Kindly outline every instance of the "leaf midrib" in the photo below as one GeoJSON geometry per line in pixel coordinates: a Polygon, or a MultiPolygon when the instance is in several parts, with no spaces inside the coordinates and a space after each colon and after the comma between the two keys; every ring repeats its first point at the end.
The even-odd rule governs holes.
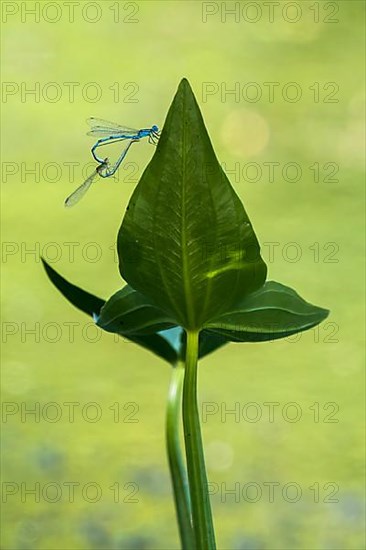
{"type": "Polygon", "coordinates": [[[189,256],[187,248],[186,216],[187,215],[186,206],[186,191],[187,193],[186,184],[186,127],[185,123],[186,115],[186,94],[183,94],[183,113],[182,122],[183,126],[182,133],[181,166],[182,181],[181,200],[181,239],[182,261],[182,269],[184,293],[186,301],[187,311],[188,328],[195,328],[195,319],[191,286],[189,264],[189,256]]]}

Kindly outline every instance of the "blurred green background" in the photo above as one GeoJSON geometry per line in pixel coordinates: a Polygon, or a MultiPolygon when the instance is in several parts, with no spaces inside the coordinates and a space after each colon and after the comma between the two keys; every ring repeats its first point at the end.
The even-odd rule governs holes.
{"type": "Polygon", "coordinates": [[[116,181],[97,182],[80,204],[66,212],[63,199],[83,181],[93,139],[86,137],[86,117],[97,116],[138,128],[162,123],[181,77],[187,76],[195,92],[216,151],[251,218],[269,268],[269,278],[293,287],[308,301],[331,310],[330,318],[318,328],[291,339],[263,344],[230,344],[202,361],[199,382],[202,407],[213,404],[214,413],[204,418],[203,431],[219,549],[363,549],[364,480],[363,286],[363,181],[364,3],[359,1],[278,3],[254,2],[82,2],[61,2],[2,2],[2,269],[3,482],[2,549],[81,549],[86,548],[171,549],[179,547],[164,441],[164,417],[170,367],[145,350],[92,328],[89,319],[71,307],[49,283],[39,261],[40,252],[66,278],[105,299],[121,286],[114,250],[116,234],[133,188],[154,151],[147,142],[132,147],[116,181]],[[269,415],[269,402],[275,403],[273,419],[269,415]],[[75,493],[71,500],[69,488],[74,481],[75,493]],[[271,499],[269,483],[275,483],[271,499]]]}

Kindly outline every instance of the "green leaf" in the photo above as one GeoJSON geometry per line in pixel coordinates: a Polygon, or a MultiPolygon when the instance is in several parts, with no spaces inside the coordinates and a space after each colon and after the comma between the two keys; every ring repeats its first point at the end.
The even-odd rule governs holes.
{"type": "MultiPolygon", "coordinates": [[[[121,327],[115,326],[115,330],[108,330],[114,332],[125,338],[130,340],[165,360],[170,364],[175,364],[179,357],[183,357],[185,347],[184,344],[185,335],[184,330],[180,327],[171,328],[167,330],[162,330],[155,334],[132,334],[129,326],[127,326],[121,331],[121,327]]],[[[42,258],[42,263],[49,278],[54,285],[69,302],[77,308],[90,316],[94,318],[99,316],[106,301],[93,295],[68,281],[55,270],[42,258]]],[[[203,331],[200,336],[200,351],[199,356],[202,357],[218,348],[229,340],[213,333],[209,334],[207,331],[203,331]]],[[[130,296],[134,296],[134,291],[129,287],[125,287],[129,292],[130,296]]],[[[130,316],[129,320],[133,323],[137,324],[130,311],[130,316]]],[[[101,318],[99,318],[98,323],[100,327],[101,318]]],[[[142,311],[137,310],[138,314],[142,311]]]]}
{"type": "MultiPolygon", "coordinates": [[[[101,309],[100,314],[96,322],[99,327],[109,332],[121,334],[125,336],[132,335],[137,336],[157,333],[168,341],[175,350],[182,360],[184,360],[186,347],[186,334],[183,328],[179,326],[167,316],[164,312],[153,305],[140,293],[134,290],[130,285],[126,285],[125,287],[114,294],[104,305],[101,309]]],[[[201,331],[199,339],[199,357],[201,358],[227,343],[229,340],[223,336],[209,331],[201,331]]]]}
{"type": "Polygon", "coordinates": [[[323,321],[329,314],[328,310],[312,305],[301,298],[293,289],[273,281],[269,281],[264,284],[262,288],[240,300],[235,308],[228,312],[205,324],[205,328],[226,337],[232,341],[251,342],[267,341],[286,337],[311,328],[323,321]]]}
{"type": "MultiPolygon", "coordinates": [[[[72,284],[60,275],[42,258],[43,265],[50,280],[66,299],[77,308],[86,313],[94,318],[99,315],[100,311],[105,304],[105,300],[101,299],[72,284]]],[[[140,335],[136,335],[128,333],[126,334],[122,331],[117,331],[118,334],[128,339],[144,348],[149,350],[166,361],[171,364],[175,364],[178,359],[178,353],[166,338],[158,334],[140,335]]]]}
{"type": "Polygon", "coordinates": [[[96,313],[98,315],[105,302],[106,301],[93,295],[71,283],[64,278],[59,274],[42,258],[41,259],[45,270],[49,278],[54,285],[69,302],[77,308],[87,314],[93,317],[96,313]]]}
{"type": "Polygon", "coordinates": [[[140,293],[134,290],[130,285],[126,286],[114,294],[105,304],[101,309],[99,317],[97,321],[97,325],[109,332],[138,335],[151,334],[164,330],[175,327],[176,323],[160,309],[151,304],[149,300],[140,293]]]}
{"type": "Polygon", "coordinates": [[[124,337],[133,342],[150,351],[167,362],[173,367],[177,362],[178,356],[176,352],[165,338],[162,337],[158,334],[151,334],[139,336],[130,334],[126,335],[119,333],[119,335],[124,337]]]}
{"type": "Polygon", "coordinates": [[[211,353],[226,344],[230,341],[226,336],[210,331],[202,330],[199,335],[199,352],[198,357],[200,359],[211,353]]]}
{"type": "Polygon", "coordinates": [[[263,285],[266,275],[266,267],[260,256],[259,245],[248,217],[239,199],[218,162],[213,149],[198,106],[187,80],[183,79],[171,106],[155,153],[132,196],[118,236],[118,249],[121,276],[134,288],[143,294],[185,329],[194,330],[201,328],[204,322],[225,311],[240,298],[263,285]]]}

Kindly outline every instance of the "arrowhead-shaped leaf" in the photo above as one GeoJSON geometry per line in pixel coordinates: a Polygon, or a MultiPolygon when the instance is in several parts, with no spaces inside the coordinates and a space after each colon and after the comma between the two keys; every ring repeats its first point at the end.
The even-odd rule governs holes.
{"type": "Polygon", "coordinates": [[[118,250],[121,275],[134,288],[143,294],[179,324],[187,329],[200,329],[205,322],[223,312],[245,295],[262,286],[266,276],[266,267],[260,256],[259,245],[247,214],[217,160],[198,106],[188,82],[184,79],[181,83],[170,109],[155,153],[132,196],[118,236],[118,250]]]}
{"type": "Polygon", "coordinates": [[[232,341],[251,342],[267,341],[286,337],[311,328],[323,321],[328,315],[329,311],[311,304],[302,299],[293,289],[273,281],[269,281],[264,284],[262,288],[240,300],[235,308],[211,321],[205,324],[205,328],[224,336],[232,341]]]}

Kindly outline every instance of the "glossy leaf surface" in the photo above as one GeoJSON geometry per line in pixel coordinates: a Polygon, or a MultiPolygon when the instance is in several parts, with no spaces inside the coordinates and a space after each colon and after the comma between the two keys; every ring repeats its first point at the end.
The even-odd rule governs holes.
{"type": "Polygon", "coordinates": [[[118,250],[121,274],[130,285],[147,297],[180,325],[189,329],[197,329],[210,319],[225,311],[240,298],[263,285],[266,275],[266,267],[260,256],[259,245],[251,224],[241,202],[231,186],[216,157],[198,106],[188,82],[184,79],[180,84],[170,109],[155,153],[132,196],[118,236],[118,250]]]}
{"type": "Polygon", "coordinates": [[[167,315],[164,312],[153,305],[140,293],[134,290],[129,284],[114,294],[101,309],[99,317],[96,324],[107,331],[116,333],[123,332],[124,335],[133,334],[137,335],[152,334],[164,330],[175,327],[176,323],[167,315]]]}
{"type": "Polygon", "coordinates": [[[305,301],[291,288],[273,281],[268,281],[257,291],[239,301],[236,307],[227,313],[222,315],[206,324],[205,328],[215,332],[233,341],[250,342],[256,342],[272,340],[286,337],[311,328],[323,321],[329,314],[328,310],[313,305],[305,301]]]}

